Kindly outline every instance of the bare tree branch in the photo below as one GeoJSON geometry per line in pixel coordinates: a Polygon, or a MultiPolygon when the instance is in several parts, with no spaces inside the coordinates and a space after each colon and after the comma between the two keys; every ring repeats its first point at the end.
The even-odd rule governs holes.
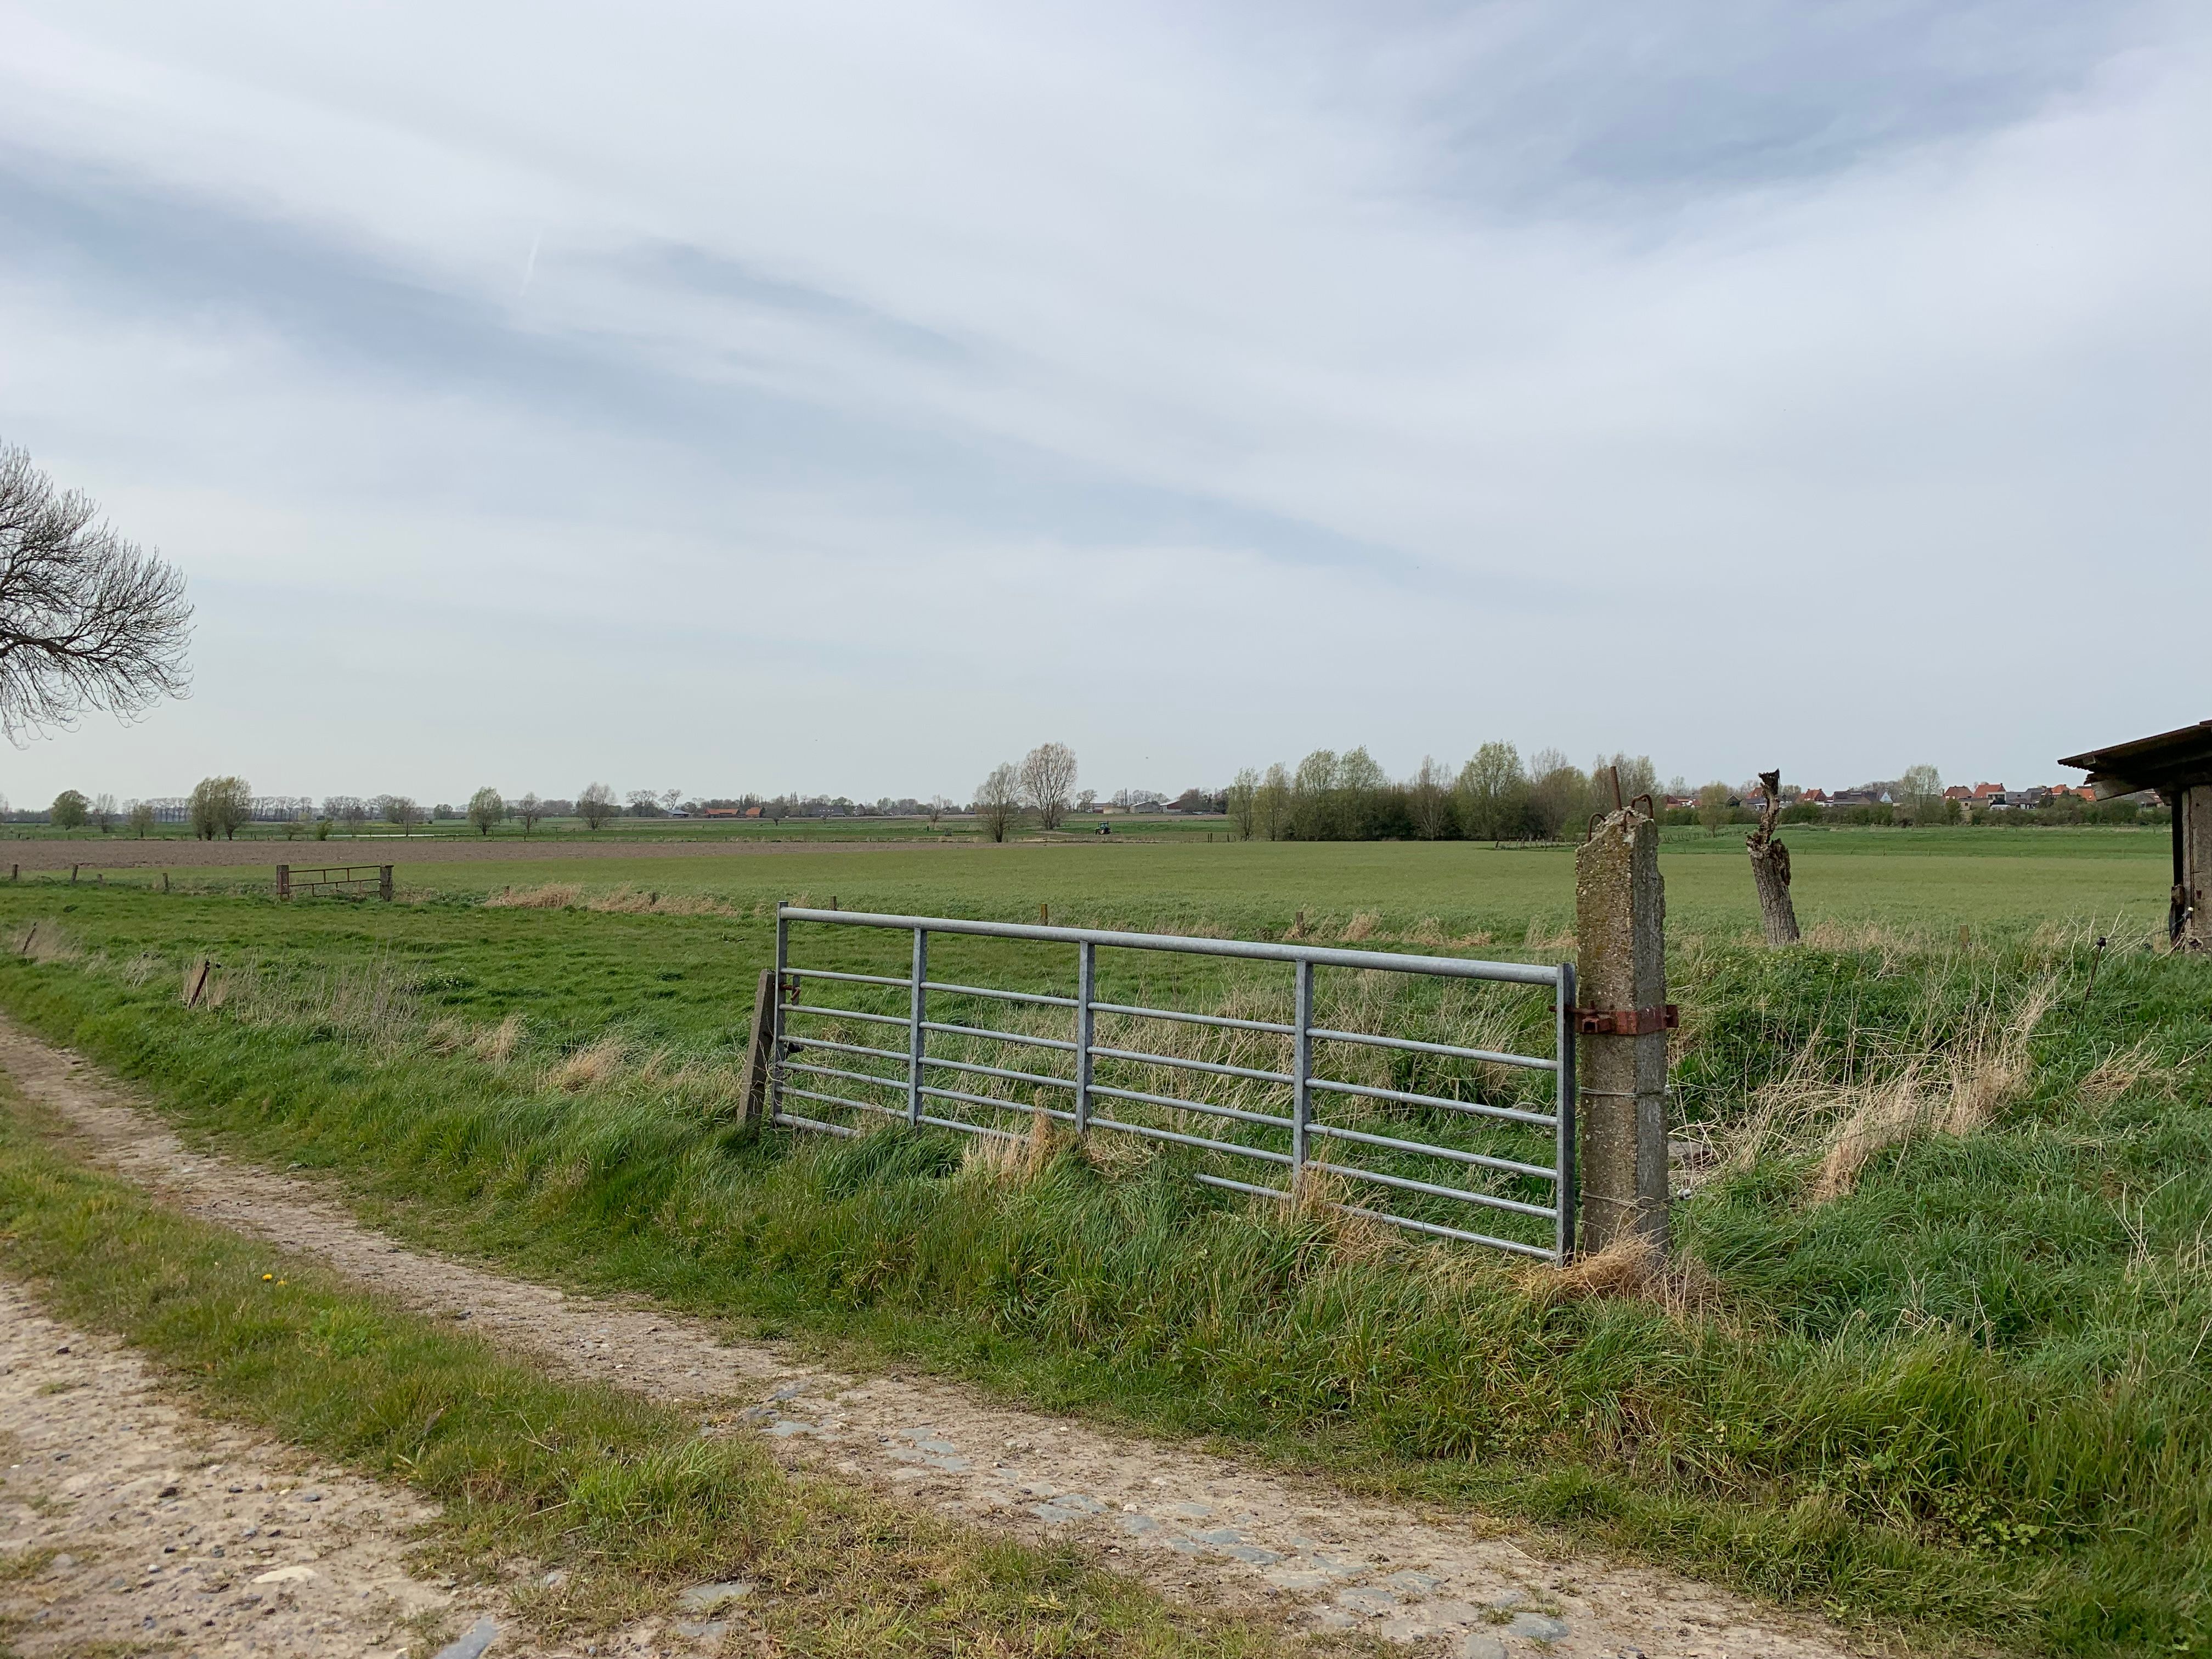
{"type": "Polygon", "coordinates": [[[182,573],[99,520],[97,506],[76,491],[59,491],[20,448],[0,446],[0,732],[19,748],[31,737],[71,728],[87,708],[102,709],[128,721],[164,698],[186,696],[188,676],[185,660],[191,616],[182,573]]]}

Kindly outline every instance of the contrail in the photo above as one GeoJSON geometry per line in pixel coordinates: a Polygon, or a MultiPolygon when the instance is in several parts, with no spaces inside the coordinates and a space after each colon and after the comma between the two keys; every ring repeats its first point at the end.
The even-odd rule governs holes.
{"type": "Polygon", "coordinates": [[[526,264],[526,269],[518,294],[526,293],[532,279],[543,237],[542,230],[534,236],[526,264]]]}

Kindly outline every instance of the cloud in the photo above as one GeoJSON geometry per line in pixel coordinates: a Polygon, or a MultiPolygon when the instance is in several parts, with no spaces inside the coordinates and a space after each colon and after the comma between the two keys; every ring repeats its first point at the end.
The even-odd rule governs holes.
{"type": "Polygon", "coordinates": [[[1397,768],[1489,738],[1651,750],[1665,770],[1738,775],[1757,761],[1842,782],[1931,757],[1955,770],[2044,776],[2052,754],[2185,717],[2203,684],[2179,655],[2147,651],[2124,677],[2009,672],[2081,652],[2084,592],[2106,617],[2150,618],[2208,597],[2188,474],[2206,438],[2208,40],[2180,9],[1859,4],[1805,11],[1703,4],[1620,20],[1583,4],[1291,9],[871,8],[749,15],[671,1],[624,15],[560,4],[306,12],[89,3],[10,6],[0,82],[0,428],[195,573],[200,694],[131,733],[94,727],[19,757],[23,786],[169,793],[217,765],[274,789],[463,793],[488,768],[549,793],[623,763],[694,788],[950,792],[1047,731],[1076,740],[1090,776],[1176,786],[1316,745],[1366,742],[1397,768]],[[374,700],[374,729],[342,753],[316,748],[317,698],[374,700]]]}

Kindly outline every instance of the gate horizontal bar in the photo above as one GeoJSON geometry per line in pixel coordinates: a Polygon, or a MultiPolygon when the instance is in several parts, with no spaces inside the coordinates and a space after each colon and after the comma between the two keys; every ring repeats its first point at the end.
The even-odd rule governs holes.
{"type": "Polygon", "coordinates": [[[1229,1107],[1198,1103],[1100,1085],[1093,1081],[1091,1092],[1175,1109],[1194,1111],[1201,1114],[1285,1129],[1295,1127],[1291,1120],[1229,1107]]]}
{"type": "Polygon", "coordinates": [[[920,1091],[924,1097],[957,1100],[994,1109],[1030,1114],[1041,1113],[1049,1118],[1073,1122],[1074,1115],[1065,1109],[1038,1107],[1001,1097],[985,1097],[959,1091],[926,1085],[920,1091]]]}
{"type": "Polygon", "coordinates": [[[923,1066],[947,1068],[969,1073],[995,1077],[1010,1080],[1072,1089],[1079,1086],[1073,1079],[1055,1077],[925,1055],[922,1061],[923,1066]]]}
{"type": "MultiPolygon", "coordinates": [[[[1072,1042],[995,1030],[989,1029],[936,1022],[921,1022],[924,1030],[957,1036],[1006,1042],[1074,1053],[1078,1045],[1072,1042]]],[[[894,1018],[889,1022],[907,1026],[910,1022],[903,1018],[894,1018]]]]}
{"type": "Polygon", "coordinates": [[[1352,969],[1409,973],[1555,987],[1559,975],[1556,967],[1293,945],[1276,943],[880,914],[780,907],[779,917],[789,921],[1030,940],[1297,963],[1352,969]]]}
{"type": "Polygon", "coordinates": [[[1354,1166],[1333,1164],[1325,1166],[1332,1173],[1401,1189],[1471,1203],[1551,1220],[1557,1213],[1552,1206],[1534,1205],[1371,1170],[1354,1166]]]}
{"type": "Polygon", "coordinates": [[[1236,1066],[1093,1045],[1091,1051],[1093,1056],[1126,1061],[1158,1065],[1288,1085],[1295,1080],[1287,1074],[1236,1066]]]}
{"type": "Polygon", "coordinates": [[[1430,1235],[1486,1245],[1510,1252],[1547,1261],[1555,1260],[1553,1249],[1419,1220],[1348,1205],[1339,1205],[1333,1206],[1341,1212],[1430,1235]]]}
{"type": "Polygon", "coordinates": [[[823,1049],[878,1058],[903,1066],[908,1056],[900,1052],[884,1050],[823,1038],[787,1038],[786,1048],[790,1051],[823,1049]]]}
{"type": "Polygon", "coordinates": [[[857,1132],[849,1126],[838,1125],[808,1118],[779,1109],[770,1121],[775,1126],[803,1127],[851,1139],[857,1132]]]}
{"type": "Polygon", "coordinates": [[[1159,1019],[1224,1028],[1252,1030],[1294,1036],[1297,1028],[1289,1024],[1124,1005],[1095,1002],[1091,1005],[1094,1012],[1159,1019]]]}
{"type": "Polygon", "coordinates": [[[817,979],[906,988],[910,982],[904,978],[829,970],[786,968],[785,977],[800,979],[817,979]]]}
{"type": "Polygon", "coordinates": [[[865,1083],[869,1085],[904,1089],[907,1080],[902,1078],[853,1073],[840,1069],[786,1060],[784,1070],[865,1083]]]}
{"type": "MultiPolygon", "coordinates": [[[[872,1013],[862,1011],[793,1003],[785,1005],[783,1011],[786,1015],[798,1013],[854,1018],[866,1022],[887,1024],[904,1027],[909,1024],[908,1019],[902,1016],[891,1016],[872,1013]]],[[[902,986],[906,981],[896,981],[902,986]]]]}
{"type": "Polygon", "coordinates": [[[1433,1054],[1547,1071],[1558,1070],[1556,1060],[1478,1049],[1443,1043],[1314,1028],[1308,1033],[1313,1039],[1336,1041],[1399,1050],[1433,1054]]]}
{"type": "MultiPolygon", "coordinates": [[[[1046,994],[1016,992],[945,982],[926,981],[921,988],[928,991],[977,996],[1004,1000],[1073,1008],[1078,1006],[1075,999],[1046,994]]],[[[905,988],[910,981],[905,980],[885,981],[905,988]]]]}
{"type": "Polygon", "coordinates": [[[1534,1165],[1428,1143],[1411,1141],[1315,1122],[1309,1125],[1310,1133],[1341,1140],[1443,1158],[1449,1161],[1493,1169],[1502,1172],[1557,1182],[1557,1172],[1549,1167],[1534,1165]]]}
{"type": "Polygon", "coordinates": [[[903,1118],[902,1113],[871,1103],[849,1099],[822,1092],[786,1085],[781,1090],[784,1095],[801,1097],[860,1111],[872,1112],[895,1118],[903,1118]]]}
{"type": "Polygon", "coordinates": [[[1099,1117],[1094,1113],[1091,1120],[1092,1126],[1117,1129],[1145,1137],[1182,1144],[1288,1166],[1293,1161],[1289,1154],[1225,1142],[1099,1117]]]}
{"type": "Polygon", "coordinates": [[[1376,1098],[1528,1123],[1538,1127],[1554,1127],[1557,1121],[1555,1115],[1518,1109],[1452,1100],[1449,1098],[1313,1078],[1310,1081],[1310,1088],[1366,1098],[1376,1098]]]}
{"type": "Polygon", "coordinates": [[[1259,1196],[1267,1196],[1286,1201],[1291,1197],[1288,1192],[1264,1185],[1237,1181],[1231,1178],[1194,1171],[1192,1178],[1203,1184],[1259,1196]]]}

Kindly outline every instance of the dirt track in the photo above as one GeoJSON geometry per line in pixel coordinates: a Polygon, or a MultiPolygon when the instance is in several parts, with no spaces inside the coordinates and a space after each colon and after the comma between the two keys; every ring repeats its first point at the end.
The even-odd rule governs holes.
{"type": "Polygon", "coordinates": [[[359,1224],[336,1194],[310,1183],[188,1150],[152,1115],[74,1057],[0,1022],[0,1061],[22,1091],[72,1123],[88,1154],[198,1215],[316,1255],[343,1273],[566,1370],[696,1407],[710,1428],[757,1425],[787,1457],[970,1520],[1032,1534],[1073,1534],[1176,1596],[1276,1610],[1294,1627],[1351,1629],[1465,1659],[1504,1659],[1512,1654],[1611,1656],[1636,1651],[1656,1659],[1829,1659],[1856,1650],[1838,1632],[1673,1574],[1563,1553],[1542,1540],[1476,1520],[1425,1516],[1301,1478],[1018,1409],[933,1380],[884,1376],[859,1380],[806,1364],[773,1344],[730,1341],[715,1326],[634,1303],[571,1295],[404,1247],[359,1224]]]}
{"type": "Polygon", "coordinates": [[[820,852],[909,850],[980,853],[1006,850],[1017,842],[994,849],[989,843],[949,839],[884,842],[816,840],[768,841],[743,840],[679,841],[584,838],[580,836],[472,840],[441,837],[374,837],[327,842],[266,840],[210,842],[183,839],[137,840],[112,836],[82,839],[33,839],[0,842],[0,880],[12,864],[27,872],[48,872],[81,866],[88,879],[94,871],[235,866],[314,866],[530,861],[604,859],[637,860],[744,857],[820,852]]]}

